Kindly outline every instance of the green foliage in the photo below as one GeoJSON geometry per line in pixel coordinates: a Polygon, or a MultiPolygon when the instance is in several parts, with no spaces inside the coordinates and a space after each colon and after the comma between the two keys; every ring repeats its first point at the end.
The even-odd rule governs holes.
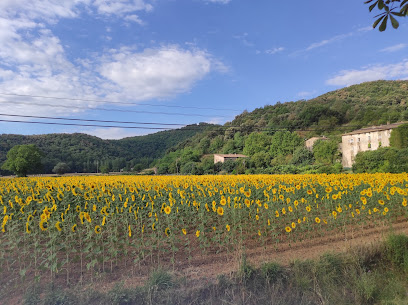
{"type": "Polygon", "coordinates": [[[252,156],[257,153],[262,152],[268,151],[272,140],[272,137],[265,133],[256,132],[252,133],[247,137],[246,136],[243,152],[245,155],[252,156]]]}
{"type": "Polygon", "coordinates": [[[391,235],[387,238],[386,245],[386,254],[388,259],[396,266],[403,269],[404,271],[408,271],[408,236],[403,234],[397,235],[391,235]]]}
{"type": "Polygon", "coordinates": [[[270,263],[264,263],[261,267],[261,271],[263,276],[268,283],[274,283],[278,281],[284,280],[286,276],[285,271],[283,267],[277,263],[273,262],[268,262],[270,263]]]}
{"type": "Polygon", "coordinates": [[[60,162],[56,164],[52,171],[57,174],[60,175],[64,174],[70,170],[69,166],[65,163],[64,162],[60,162]]]}
{"type": "Polygon", "coordinates": [[[150,275],[147,284],[150,289],[153,288],[156,290],[165,290],[170,288],[174,286],[176,284],[173,280],[172,275],[167,271],[161,268],[157,268],[159,269],[153,271],[150,275]]]}
{"type": "Polygon", "coordinates": [[[200,123],[200,125],[189,125],[180,129],[159,132],[143,136],[131,137],[118,140],[105,140],[92,136],[78,133],[74,134],[51,134],[35,136],[11,135],[0,135],[0,163],[4,162],[6,157],[6,152],[16,145],[34,144],[44,153],[45,158],[42,160],[43,166],[41,173],[52,173],[52,170],[57,162],[64,162],[69,166],[71,172],[96,172],[97,165],[108,167],[108,171],[119,171],[123,169],[135,168],[135,170],[139,170],[150,167],[154,161],[162,157],[171,148],[204,131],[208,128],[213,128],[215,125],[200,123]]]}
{"type": "Polygon", "coordinates": [[[271,143],[269,151],[272,157],[274,158],[279,156],[283,156],[292,155],[296,149],[303,146],[304,142],[296,133],[287,131],[278,131],[274,133],[271,139],[271,143]]]}
{"type": "Polygon", "coordinates": [[[383,12],[374,17],[377,18],[373,24],[373,28],[376,28],[379,23],[379,31],[382,32],[386,30],[388,19],[395,30],[399,27],[399,23],[396,18],[402,17],[406,17],[408,14],[408,0],[368,0],[363,3],[370,5],[369,10],[370,12],[375,8],[383,12]]]}
{"type": "Polygon", "coordinates": [[[2,169],[10,171],[15,173],[16,175],[24,177],[30,172],[38,171],[41,166],[41,158],[42,154],[36,146],[32,144],[28,145],[17,145],[10,149],[7,155],[7,159],[3,165],[2,164],[2,169]]]}
{"type": "Polygon", "coordinates": [[[394,147],[399,149],[408,148],[408,122],[407,124],[403,124],[392,130],[390,140],[390,147],[394,147]]]}
{"type": "Polygon", "coordinates": [[[370,151],[362,152],[358,153],[355,158],[355,162],[353,165],[353,172],[357,173],[361,173],[368,172],[366,173],[384,172],[397,173],[404,172],[408,172],[408,148],[400,150],[392,147],[384,147],[378,149],[374,151],[370,151]]]}
{"type": "Polygon", "coordinates": [[[292,164],[299,166],[311,165],[314,161],[314,158],[313,153],[304,146],[300,146],[294,151],[292,160],[292,164]]]}
{"type": "Polygon", "coordinates": [[[313,154],[316,161],[317,162],[321,164],[330,165],[334,164],[334,163],[339,157],[339,150],[338,148],[339,142],[334,140],[317,140],[313,146],[313,154]]]}
{"type": "Polygon", "coordinates": [[[133,289],[125,288],[124,289],[123,284],[116,284],[108,293],[110,304],[118,305],[122,305],[143,304],[144,302],[144,298],[143,291],[140,289],[133,289]]]}

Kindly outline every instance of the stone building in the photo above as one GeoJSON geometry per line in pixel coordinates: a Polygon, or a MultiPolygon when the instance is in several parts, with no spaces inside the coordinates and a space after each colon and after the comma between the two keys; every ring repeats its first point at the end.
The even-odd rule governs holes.
{"type": "Polygon", "coordinates": [[[238,154],[214,154],[214,164],[215,164],[219,162],[223,163],[228,160],[232,160],[234,161],[239,158],[247,158],[247,156],[246,155],[238,154]]]}
{"type": "Polygon", "coordinates": [[[374,126],[353,131],[342,135],[342,141],[341,145],[342,155],[342,163],[343,167],[350,168],[354,164],[354,159],[358,152],[362,152],[371,150],[375,150],[381,147],[385,147],[390,146],[390,138],[392,129],[393,129],[407,122],[400,122],[396,123],[378,126],[374,126]]]}
{"type": "Polygon", "coordinates": [[[319,140],[328,140],[328,138],[323,136],[321,137],[313,137],[305,141],[305,145],[308,150],[311,151],[313,150],[313,145],[319,140]]]}

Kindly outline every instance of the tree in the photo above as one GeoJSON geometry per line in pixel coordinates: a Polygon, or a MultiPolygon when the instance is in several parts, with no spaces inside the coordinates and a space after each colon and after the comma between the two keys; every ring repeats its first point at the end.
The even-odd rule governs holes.
{"type": "Polygon", "coordinates": [[[370,12],[375,8],[383,12],[375,16],[375,18],[378,17],[373,24],[373,28],[376,28],[378,24],[380,24],[379,29],[381,32],[386,30],[388,20],[390,20],[392,26],[395,30],[399,27],[399,23],[396,19],[396,17],[406,17],[408,14],[408,0],[368,0],[364,3],[370,5],[369,10],[370,12]]]}
{"type": "Polygon", "coordinates": [[[42,155],[38,148],[33,144],[28,145],[17,145],[10,149],[7,155],[7,160],[2,164],[2,169],[7,170],[14,172],[17,176],[21,177],[25,177],[29,172],[33,172],[41,168],[41,157],[42,155]]]}
{"type": "Polygon", "coordinates": [[[64,174],[70,170],[70,168],[67,163],[62,162],[60,162],[56,164],[52,171],[55,173],[59,175],[63,175],[64,174]]]}
{"type": "Polygon", "coordinates": [[[249,135],[245,140],[245,145],[243,149],[243,152],[245,155],[252,156],[257,153],[263,151],[268,151],[270,146],[271,140],[271,136],[265,133],[255,132],[249,135]]]}
{"type": "Polygon", "coordinates": [[[408,122],[407,124],[403,124],[392,130],[390,140],[390,146],[393,147],[400,149],[408,147],[408,122]]]}
{"type": "Polygon", "coordinates": [[[338,146],[338,142],[334,140],[327,141],[321,140],[317,140],[313,146],[313,154],[315,158],[317,163],[322,164],[330,165],[334,163],[335,161],[339,156],[338,146]]]}

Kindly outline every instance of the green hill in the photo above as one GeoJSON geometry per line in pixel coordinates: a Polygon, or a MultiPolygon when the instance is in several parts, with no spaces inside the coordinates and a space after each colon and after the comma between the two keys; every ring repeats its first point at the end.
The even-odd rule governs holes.
{"type": "Polygon", "coordinates": [[[96,166],[108,168],[112,171],[127,170],[140,170],[154,165],[158,166],[160,173],[215,173],[221,170],[229,172],[263,172],[268,173],[295,172],[302,168],[312,172],[325,166],[332,167],[340,158],[337,147],[341,134],[363,127],[408,120],[408,81],[374,81],[351,86],[327,93],[312,99],[293,102],[278,103],[258,108],[251,112],[244,112],[222,126],[202,123],[175,130],[159,132],[154,134],[117,140],[104,140],[84,134],[53,134],[33,136],[11,135],[0,135],[0,164],[4,161],[8,150],[16,144],[36,144],[44,154],[44,173],[49,173],[58,162],[68,162],[72,172],[96,172],[96,166]],[[234,164],[226,164],[221,168],[214,165],[212,159],[204,156],[216,153],[242,153],[251,157],[242,164],[242,160],[234,164]],[[328,136],[331,140],[320,143],[313,154],[304,149],[304,139],[321,135],[328,136]]]}
{"type": "MultiPolygon", "coordinates": [[[[217,153],[243,153],[249,156],[250,160],[242,170],[247,171],[249,166],[255,169],[263,169],[267,172],[279,172],[279,166],[289,166],[298,167],[302,165],[333,165],[339,158],[336,147],[341,134],[366,126],[390,123],[399,121],[408,120],[408,81],[374,81],[351,86],[327,93],[313,99],[294,102],[279,103],[258,108],[251,112],[244,112],[223,126],[211,128],[179,144],[158,163],[162,173],[173,173],[179,169],[175,165],[176,161],[181,164],[180,171],[187,173],[191,170],[195,173],[206,173],[217,172],[219,168],[212,169],[210,161],[205,161],[200,159],[202,155],[217,153]],[[321,146],[322,155],[312,156],[303,149],[303,140],[311,137],[322,135],[329,136],[332,140],[321,146]],[[324,151],[333,151],[333,156],[324,156],[324,151]]],[[[227,167],[223,169],[229,171],[227,167]]]]}
{"type": "Polygon", "coordinates": [[[143,136],[131,137],[118,140],[103,140],[97,137],[79,133],[71,134],[57,134],[35,135],[29,136],[4,134],[0,135],[0,165],[6,158],[7,153],[14,145],[29,144],[34,144],[44,153],[43,164],[43,173],[50,173],[55,165],[59,162],[66,162],[70,167],[72,172],[96,172],[97,167],[106,166],[112,171],[118,171],[123,168],[128,168],[140,169],[149,167],[153,161],[163,156],[168,149],[189,138],[211,126],[207,124],[201,124],[199,125],[190,125],[180,129],[175,130],[163,131],[143,136]]]}

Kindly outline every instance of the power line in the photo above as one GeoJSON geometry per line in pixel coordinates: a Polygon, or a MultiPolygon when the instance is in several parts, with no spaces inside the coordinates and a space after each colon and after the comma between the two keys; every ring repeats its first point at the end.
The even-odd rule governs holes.
{"type": "Polygon", "coordinates": [[[148,127],[132,126],[128,126],[110,125],[106,125],[86,124],[64,123],[49,122],[37,121],[26,121],[10,120],[6,120],[0,119],[0,122],[22,123],[36,124],[57,125],[62,126],[70,126],[91,127],[95,127],[112,128],[116,128],[137,129],[142,129],[163,130],[168,130],[177,129],[175,128],[148,127]]]}
{"type": "Polygon", "coordinates": [[[177,108],[186,109],[193,109],[208,110],[231,111],[242,112],[243,110],[223,108],[201,107],[191,106],[169,105],[159,104],[141,103],[119,102],[115,102],[107,100],[101,100],[87,99],[75,98],[57,97],[37,95],[29,95],[10,93],[0,93],[0,95],[10,96],[27,97],[36,98],[55,99],[60,100],[81,101],[85,101],[99,103],[103,103],[129,105],[137,106],[139,105],[157,107],[177,108]]]}
{"type": "MultiPolygon", "coordinates": [[[[128,126],[110,125],[83,124],[65,123],[48,122],[40,121],[32,121],[8,120],[0,119],[0,122],[17,123],[40,124],[50,125],[65,126],[95,127],[110,128],[140,129],[163,130],[176,130],[181,131],[196,130],[202,127],[205,131],[212,128],[214,129],[218,129],[221,131],[227,127],[225,126],[213,126],[211,125],[207,126],[203,126],[197,125],[195,129],[193,125],[182,128],[176,128],[154,127],[128,126]]],[[[272,128],[264,128],[251,127],[253,128],[248,128],[251,132],[256,131],[260,132],[263,131],[286,131],[289,129],[284,127],[272,128]]],[[[304,132],[317,131],[321,131],[321,129],[292,129],[292,131],[304,132]]],[[[237,129],[245,129],[248,127],[234,127],[237,129]]],[[[348,126],[340,126],[336,129],[343,128],[348,128],[348,126]]]]}
{"type": "Polygon", "coordinates": [[[67,118],[59,117],[37,116],[24,115],[8,114],[4,114],[0,113],[0,116],[22,117],[26,118],[47,119],[58,120],[79,121],[92,122],[111,123],[128,124],[149,125],[153,125],[174,126],[184,126],[187,124],[166,123],[145,122],[123,121],[101,120],[85,119],[67,118]]]}
{"type": "MultiPolygon", "coordinates": [[[[0,103],[11,104],[31,105],[49,107],[55,107],[73,109],[96,110],[114,112],[121,112],[130,113],[128,112],[136,113],[153,114],[157,114],[173,116],[182,116],[209,117],[210,115],[197,114],[193,113],[179,113],[159,112],[147,111],[129,110],[110,108],[103,108],[95,107],[93,108],[89,107],[71,106],[50,104],[38,103],[27,102],[13,101],[0,101],[0,103]]],[[[225,118],[229,117],[228,116],[216,115],[216,117],[225,118]]],[[[213,115],[210,116],[213,117],[213,115]]]]}

